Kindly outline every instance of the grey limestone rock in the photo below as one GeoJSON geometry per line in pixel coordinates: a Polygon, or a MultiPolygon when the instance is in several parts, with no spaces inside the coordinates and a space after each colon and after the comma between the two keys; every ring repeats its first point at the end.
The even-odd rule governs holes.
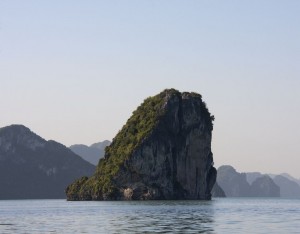
{"type": "MultiPolygon", "coordinates": [[[[202,99],[201,95],[193,93],[181,93],[176,90],[166,90],[152,98],[161,104],[158,108],[152,109],[151,105],[142,104],[140,108],[136,111],[110,145],[105,156],[104,161],[100,162],[98,168],[100,172],[82,184],[75,183],[67,188],[67,195],[69,200],[87,200],[87,198],[95,200],[143,200],[166,199],[211,199],[211,191],[215,183],[216,177],[216,170],[213,166],[213,155],[211,151],[211,144],[213,125],[212,123],[213,119],[202,99]],[[105,167],[109,161],[113,161],[111,157],[117,157],[109,152],[126,140],[126,137],[117,142],[121,135],[126,136],[126,131],[131,128],[132,119],[143,119],[136,116],[139,110],[143,109],[146,113],[143,118],[148,118],[147,112],[157,114],[156,121],[153,127],[140,141],[133,150],[131,154],[122,161],[121,165],[115,174],[110,177],[105,173],[101,172],[105,167]],[[93,184],[97,184],[97,181],[104,181],[104,178],[109,178],[113,188],[110,193],[103,189],[103,182],[98,182],[98,191],[93,184]]],[[[139,129],[134,129],[135,134],[139,135],[139,129]]],[[[150,97],[147,103],[152,101],[150,97]]],[[[133,144],[129,140],[127,144],[133,144]]]]}

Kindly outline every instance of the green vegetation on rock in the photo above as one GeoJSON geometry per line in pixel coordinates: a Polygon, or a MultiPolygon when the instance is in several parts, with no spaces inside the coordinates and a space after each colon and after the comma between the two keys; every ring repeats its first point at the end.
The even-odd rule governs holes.
{"type": "Polygon", "coordinates": [[[133,113],[126,123],[113,140],[112,144],[105,149],[105,158],[100,160],[95,175],[88,179],[85,177],[76,181],[67,188],[67,194],[79,194],[80,197],[84,197],[86,198],[95,194],[109,194],[113,195],[115,189],[111,181],[118,171],[120,167],[124,162],[150,133],[158,122],[159,118],[163,113],[163,105],[165,101],[166,95],[177,95],[181,94],[177,90],[171,89],[163,92],[153,97],[147,98],[133,113]],[[91,194],[87,191],[92,191],[92,194],[91,194]]]}
{"type": "MultiPolygon", "coordinates": [[[[93,176],[88,179],[86,177],[78,180],[69,186],[66,191],[68,198],[72,198],[74,200],[85,200],[94,199],[100,196],[114,196],[114,194],[117,190],[114,185],[113,181],[122,166],[126,166],[125,162],[141,144],[152,132],[159,122],[160,118],[164,115],[165,109],[165,105],[170,98],[174,96],[180,97],[181,93],[174,89],[168,89],[155,96],[147,98],[133,113],[133,115],[129,118],[127,122],[114,138],[111,145],[105,148],[105,158],[100,160],[94,176],[93,176]]],[[[209,118],[209,125],[212,125],[212,117],[206,108],[205,103],[204,105],[205,111],[209,118]]],[[[191,95],[201,99],[201,94],[192,93],[191,95]]]]}

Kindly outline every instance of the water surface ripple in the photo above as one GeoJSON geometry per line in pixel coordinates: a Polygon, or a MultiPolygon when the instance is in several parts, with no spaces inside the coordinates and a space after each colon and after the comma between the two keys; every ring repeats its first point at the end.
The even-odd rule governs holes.
{"type": "Polygon", "coordinates": [[[211,201],[143,201],[121,202],[68,202],[64,200],[14,200],[0,201],[0,233],[300,233],[300,200],[277,199],[271,198],[267,199],[257,198],[246,198],[232,199],[227,198],[223,199],[214,199],[211,201]]]}

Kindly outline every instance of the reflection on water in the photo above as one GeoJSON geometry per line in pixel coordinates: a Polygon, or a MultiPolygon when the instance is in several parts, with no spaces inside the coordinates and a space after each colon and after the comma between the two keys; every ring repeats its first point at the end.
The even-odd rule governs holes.
{"type": "Polygon", "coordinates": [[[189,201],[158,201],[124,202],[68,202],[61,200],[30,200],[28,201],[0,201],[0,232],[23,233],[127,233],[200,233],[204,232],[209,233],[213,231],[213,202],[189,201]]]}
{"type": "Polygon", "coordinates": [[[0,201],[0,233],[120,233],[299,233],[300,227],[300,200],[276,199],[250,199],[246,198],[240,199],[233,199],[225,198],[206,202],[198,201],[151,201],[129,202],[69,202],[62,200],[31,200],[9,201],[0,201]]]}
{"type": "Polygon", "coordinates": [[[130,233],[134,231],[139,232],[151,233],[156,232],[172,232],[183,233],[208,232],[213,231],[213,213],[212,202],[178,201],[160,201],[158,202],[150,201],[142,203],[138,202],[131,202],[129,208],[125,209],[121,209],[121,214],[115,214],[115,218],[111,219],[110,223],[112,228],[111,231],[118,233],[126,231],[130,233]],[[122,219],[122,225],[120,225],[120,219],[122,219]]]}

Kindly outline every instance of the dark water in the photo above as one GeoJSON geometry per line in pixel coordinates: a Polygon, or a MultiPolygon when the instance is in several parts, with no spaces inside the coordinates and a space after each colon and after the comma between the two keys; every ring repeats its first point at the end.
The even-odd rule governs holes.
{"type": "Polygon", "coordinates": [[[9,201],[0,201],[0,233],[300,233],[300,200],[272,199],[215,199],[209,202],[193,201],[157,201],[135,202],[68,202],[64,200],[31,200],[9,201]]]}

